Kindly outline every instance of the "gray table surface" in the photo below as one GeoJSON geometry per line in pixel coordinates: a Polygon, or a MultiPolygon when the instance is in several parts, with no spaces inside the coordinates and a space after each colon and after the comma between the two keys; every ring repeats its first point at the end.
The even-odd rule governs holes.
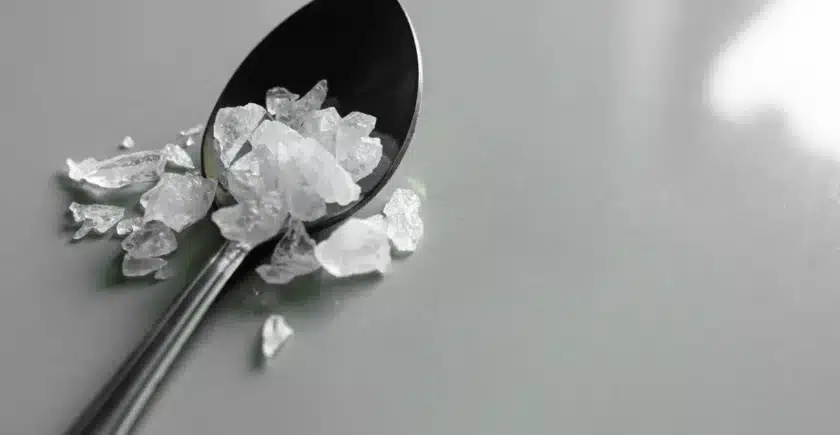
{"type": "MultiPolygon", "coordinates": [[[[137,432],[145,434],[280,433],[302,435],[632,434],[773,435],[840,433],[840,247],[839,162],[808,150],[777,121],[734,125],[716,115],[703,101],[704,85],[712,61],[765,4],[756,0],[529,0],[475,3],[444,0],[404,0],[418,30],[425,61],[425,101],[416,138],[389,190],[411,176],[424,181],[429,192],[423,210],[427,234],[417,254],[399,261],[383,280],[316,281],[316,291],[295,288],[278,295],[251,276],[235,284],[205,325],[137,432]],[[264,307],[286,314],[298,334],[268,371],[253,370],[251,358],[264,307]]],[[[2,190],[0,326],[0,431],[4,434],[57,434],[82,408],[204,260],[216,240],[212,225],[200,225],[182,243],[180,275],[165,283],[117,280],[113,271],[120,248],[111,238],[70,243],[63,212],[72,198],[56,181],[66,157],[109,156],[124,134],[134,135],[140,149],[161,146],[177,131],[203,119],[237,63],[268,30],[302,4],[303,0],[217,2],[148,0],[139,2],[35,0],[0,3],[2,190]]]]}

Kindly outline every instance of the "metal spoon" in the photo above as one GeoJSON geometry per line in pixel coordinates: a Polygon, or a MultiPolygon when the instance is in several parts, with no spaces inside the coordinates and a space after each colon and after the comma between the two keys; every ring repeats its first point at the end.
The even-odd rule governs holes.
{"type": "MultiPolygon", "coordinates": [[[[354,213],[378,193],[395,171],[412,137],[420,106],[422,71],[419,49],[410,20],[397,0],[314,0],[303,7],[268,34],[244,60],[225,87],[210,115],[202,144],[202,164],[205,177],[218,176],[213,148],[212,124],[219,108],[254,103],[264,104],[266,90],[274,86],[282,86],[302,94],[322,78],[328,79],[330,101],[343,114],[356,110],[377,116],[376,135],[382,139],[384,163],[361,183],[362,195],[359,201],[341,209],[331,210],[327,216],[306,226],[310,233],[315,233],[337,224],[354,213]]],[[[228,280],[250,252],[246,249],[231,243],[225,243],[195,279],[176,299],[160,320],[65,434],[122,434],[129,433],[176,358],[228,280]]],[[[218,203],[224,205],[225,192],[220,192],[218,203]]]]}

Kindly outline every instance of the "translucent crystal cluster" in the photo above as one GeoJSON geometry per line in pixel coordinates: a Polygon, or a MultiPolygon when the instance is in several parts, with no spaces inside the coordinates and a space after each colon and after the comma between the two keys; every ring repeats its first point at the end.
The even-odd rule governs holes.
{"type": "Polygon", "coordinates": [[[189,155],[184,148],[174,144],[166,144],[161,153],[168,164],[175,167],[189,169],[195,169],[194,163],[189,155]]]}
{"type": "Polygon", "coordinates": [[[141,228],[137,229],[122,241],[121,246],[125,252],[122,265],[123,276],[134,277],[144,276],[160,270],[168,263],[160,257],[173,253],[177,248],[177,242],[175,234],[172,230],[161,222],[154,221],[145,223],[141,228]]]}
{"type": "Polygon", "coordinates": [[[274,237],[280,231],[288,216],[288,212],[285,206],[283,197],[274,191],[257,199],[245,201],[232,206],[219,209],[212,214],[212,220],[219,228],[222,235],[227,239],[238,243],[247,248],[252,248],[274,237]]]}
{"type": "Polygon", "coordinates": [[[216,141],[216,151],[222,163],[226,166],[229,166],[267,113],[262,106],[252,103],[242,106],[220,109],[217,114],[214,129],[214,137],[216,141]]]}
{"type": "Polygon", "coordinates": [[[90,158],[77,162],[67,158],[68,175],[71,180],[79,182],[83,181],[98,187],[109,189],[114,189],[131,185],[156,181],[164,171],[166,162],[161,153],[156,151],[142,151],[121,155],[102,161],[90,158]]]}
{"type": "Polygon", "coordinates": [[[98,204],[93,204],[85,205],[73,202],[69,207],[75,222],[83,225],[73,234],[73,239],[79,239],[87,235],[90,231],[94,231],[99,234],[105,233],[122,219],[126,210],[121,207],[98,204]]]}
{"type": "Polygon", "coordinates": [[[384,208],[383,212],[386,216],[387,228],[387,236],[393,242],[394,246],[398,251],[413,252],[416,248],[419,241],[422,237],[424,229],[423,223],[419,215],[420,203],[420,199],[417,194],[410,190],[406,189],[396,189],[393,195],[384,208]]]}
{"type": "Polygon", "coordinates": [[[256,272],[267,282],[273,284],[286,284],[298,276],[309,274],[321,267],[314,255],[315,243],[307,233],[302,222],[294,218],[285,229],[285,232],[276,246],[272,256],[270,264],[259,266],[256,272]]]}
{"type": "Polygon", "coordinates": [[[124,219],[118,222],[116,228],[116,232],[118,236],[125,236],[139,229],[143,226],[143,217],[133,217],[131,218],[124,219]]]}
{"type": "Polygon", "coordinates": [[[175,231],[180,232],[204,217],[211,207],[216,192],[216,181],[207,179],[198,175],[188,174],[165,173],[154,187],[142,195],[140,201],[145,210],[144,222],[159,221],[175,231]]]}

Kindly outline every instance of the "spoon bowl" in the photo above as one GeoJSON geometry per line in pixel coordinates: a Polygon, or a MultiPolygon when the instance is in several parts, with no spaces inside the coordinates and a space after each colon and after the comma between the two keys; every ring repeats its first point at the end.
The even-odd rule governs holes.
{"type": "MultiPolygon", "coordinates": [[[[412,137],[420,106],[422,74],[419,50],[413,28],[398,0],[313,0],[268,34],[245,59],[226,85],[209,117],[202,142],[202,173],[209,178],[218,178],[220,174],[214,153],[212,125],[219,108],[255,103],[265,105],[265,93],[270,87],[281,86],[302,94],[321,79],[327,79],[329,84],[327,105],[333,106],[343,114],[353,111],[361,111],[378,117],[374,136],[380,137],[383,145],[383,163],[360,183],[362,194],[359,200],[343,208],[334,209],[323,218],[307,224],[307,230],[313,233],[335,225],[362,207],[378,193],[395,171],[412,137]]],[[[130,432],[187,342],[223,288],[251,249],[228,241],[218,251],[188,287],[178,295],[169,308],[65,434],[77,435],[100,434],[125,434],[130,432]]],[[[218,192],[216,206],[226,205],[224,192],[218,192]]]]}

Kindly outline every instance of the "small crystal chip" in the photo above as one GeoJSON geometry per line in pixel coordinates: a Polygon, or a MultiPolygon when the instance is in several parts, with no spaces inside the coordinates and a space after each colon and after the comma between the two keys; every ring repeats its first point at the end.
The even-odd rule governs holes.
{"type": "Polygon", "coordinates": [[[134,147],[135,146],[135,142],[131,136],[125,136],[124,138],[118,146],[119,148],[124,149],[129,149],[134,147]]]}
{"type": "Polygon", "coordinates": [[[382,158],[383,147],[379,138],[362,137],[357,143],[356,147],[352,149],[349,153],[343,153],[339,161],[342,167],[350,174],[353,181],[358,181],[370,175],[376,168],[382,158]]]}
{"type": "Polygon", "coordinates": [[[271,116],[280,121],[288,122],[288,118],[282,119],[278,119],[278,114],[282,117],[286,117],[294,110],[295,102],[300,96],[291,92],[285,88],[281,87],[275,87],[268,90],[266,94],[266,107],[267,111],[271,116]]]}
{"type": "Polygon", "coordinates": [[[422,237],[424,230],[424,226],[419,214],[420,200],[416,193],[407,189],[396,189],[391,198],[384,208],[387,224],[387,234],[397,250],[407,252],[413,252],[416,248],[419,241],[422,237]]]}
{"type": "Polygon", "coordinates": [[[386,233],[382,229],[380,224],[366,220],[355,218],[349,218],[346,222],[332,233],[328,239],[318,244],[315,249],[315,255],[320,264],[332,275],[338,277],[344,277],[378,271],[385,274],[391,264],[390,247],[386,233]]]}
{"type": "Polygon", "coordinates": [[[365,114],[361,112],[351,112],[340,121],[336,131],[336,143],[335,154],[338,159],[341,160],[355,149],[362,138],[370,136],[374,129],[376,122],[376,118],[371,115],[365,114]]]}
{"type": "Polygon", "coordinates": [[[158,280],[166,280],[174,276],[175,274],[174,268],[170,265],[166,264],[155,272],[154,278],[158,280]]]}
{"type": "Polygon", "coordinates": [[[304,114],[300,131],[303,136],[315,139],[326,149],[335,156],[336,133],[339,124],[342,120],[339,114],[335,108],[331,107],[326,109],[317,110],[304,114]]]}
{"type": "Polygon", "coordinates": [[[140,217],[132,217],[134,218],[129,218],[119,221],[116,227],[116,231],[117,235],[121,236],[125,236],[139,229],[143,226],[143,219],[140,217]]]}
{"type": "Polygon", "coordinates": [[[163,256],[174,252],[177,248],[177,240],[173,231],[161,222],[154,221],[148,222],[141,228],[135,231],[122,241],[121,247],[134,259],[145,259],[163,256]]]}
{"type": "Polygon", "coordinates": [[[362,189],[353,181],[351,176],[339,163],[334,156],[330,153],[315,140],[310,138],[306,138],[291,149],[292,157],[306,183],[314,188],[315,192],[325,201],[331,203],[336,203],[343,206],[358,200],[362,189]]]}
{"type": "Polygon", "coordinates": [[[247,248],[252,248],[274,237],[281,229],[288,216],[284,203],[283,196],[277,192],[272,192],[254,200],[250,200],[217,210],[212,215],[211,219],[218,226],[223,237],[229,240],[237,242],[247,248]]]}
{"type": "Polygon", "coordinates": [[[174,230],[180,232],[204,217],[211,207],[216,191],[216,181],[192,174],[185,174],[165,173],[154,187],[142,195],[140,201],[145,210],[144,221],[159,221],[174,230]]]}
{"type": "Polygon", "coordinates": [[[264,117],[266,113],[265,108],[253,103],[243,106],[223,108],[218,111],[214,127],[214,137],[216,141],[217,153],[225,167],[230,165],[248,139],[264,117]]]}
{"type": "Polygon", "coordinates": [[[262,342],[261,346],[262,354],[265,359],[269,359],[275,356],[284,343],[293,335],[293,330],[287,324],[282,316],[275,314],[269,316],[264,323],[262,329],[262,342]]]}
{"type": "Polygon", "coordinates": [[[89,158],[77,163],[67,158],[68,176],[75,181],[85,181],[93,185],[109,189],[121,188],[129,185],[149,182],[157,180],[164,169],[166,161],[158,151],[140,151],[121,155],[102,161],[89,158]]]}
{"type": "Polygon", "coordinates": [[[188,169],[195,169],[194,163],[189,155],[184,148],[174,144],[166,144],[161,153],[168,163],[173,166],[188,169]]]}
{"type": "Polygon", "coordinates": [[[204,132],[205,127],[204,124],[198,124],[194,126],[180,132],[178,137],[185,147],[190,147],[196,144],[196,137],[201,136],[204,132]]]}
{"type": "Polygon", "coordinates": [[[74,202],[69,206],[70,210],[76,223],[82,223],[82,226],[73,234],[73,239],[79,239],[85,236],[92,230],[102,235],[123,218],[125,212],[124,208],[115,206],[96,204],[85,205],[74,202]]]}
{"type": "Polygon", "coordinates": [[[153,272],[161,270],[167,264],[166,260],[159,258],[135,258],[127,253],[123,256],[122,268],[122,272],[125,277],[136,277],[145,276],[153,272]]]}
{"type": "Polygon", "coordinates": [[[287,227],[286,231],[274,249],[270,264],[258,266],[257,273],[269,284],[284,284],[292,281],[295,277],[308,274],[320,268],[320,264],[314,256],[315,243],[307,233],[301,220],[293,219],[287,227]]]}

